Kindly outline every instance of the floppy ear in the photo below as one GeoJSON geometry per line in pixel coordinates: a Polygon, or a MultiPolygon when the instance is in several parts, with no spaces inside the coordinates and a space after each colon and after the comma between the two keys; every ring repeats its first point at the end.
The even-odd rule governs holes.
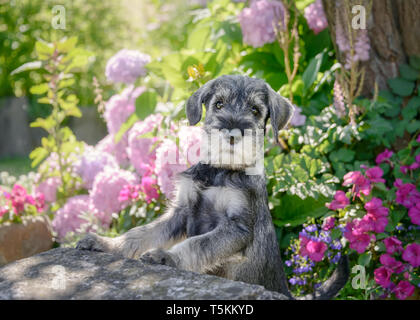
{"type": "Polygon", "coordinates": [[[210,86],[213,80],[208,82],[202,86],[187,100],[186,107],[186,114],[190,125],[195,125],[201,120],[202,116],[202,104],[205,102],[207,97],[210,92],[210,86]]]}
{"type": "Polygon", "coordinates": [[[269,110],[269,114],[271,121],[271,125],[273,129],[274,138],[277,143],[278,141],[278,131],[285,127],[291,119],[294,112],[294,108],[291,102],[287,99],[283,97],[272,89],[271,87],[267,85],[269,92],[268,106],[269,110]]]}

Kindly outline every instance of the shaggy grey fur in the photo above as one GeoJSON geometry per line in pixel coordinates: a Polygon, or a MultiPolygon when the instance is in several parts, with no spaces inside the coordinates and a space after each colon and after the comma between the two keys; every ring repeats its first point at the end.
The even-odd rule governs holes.
{"type": "MultiPolygon", "coordinates": [[[[294,300],[288,289],[275,232],[268,206],[265,175],[249,175],[245,174],[246,164],[232,166],[200,162],[179,175],[175,199],[165,214],[148,225],[137,227],[116,238],[106,238],[91,234],[77,244],[77,248],[81,249],[113,252],[132,258],[138,258],[147,262],[167,265],[187,270],[216,275],[234,280],[263,285],[267,289],[280,292],[294,300]]],[[[192,125],[200,122],[202,115],[202,103],[206,108],[206,116],[203,127],[206,132],[216,129],[231,132],[239,129],[243,136],[245,130],[265,129],[269,117],[276,140],[279,130],[287,124],[293,113],[292,105],[268,86],[264,81],[243,76],[223,76],[207,83],[191,96],[186,105],[187,118],[192,125]]],[[[336,295],[348,279],[348,258],[343,256],[331,278],[327,281],[312,295],[302,299],[329,299],[336,295]]],[[[231,145],[237,143],[228,136],[231,145]]],[[[232,152],[229,148],[223,152],[232,152]]]]}

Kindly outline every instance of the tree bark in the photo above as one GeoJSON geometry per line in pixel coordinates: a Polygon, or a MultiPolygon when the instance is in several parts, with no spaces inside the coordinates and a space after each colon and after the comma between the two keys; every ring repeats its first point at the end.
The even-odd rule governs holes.
{"type": "MultiPolygon", "coordinates": [[[[408,61],[409,56],[416,55],[420,56],[420,0],[372,0],[372,7],[370,15],[367,19],[367,27],[371,48],[369,61],[362,63],[366,70],[365,80],[363,86],[362,95],[370,97],[373,95],[375,81],[380,89],[387,89],[387,79],[395,77],[399,75],[398,69],[399,65],[408,61]]],[[[349,0],[322,0],[330,29],[332,40],[336,42],[335,31],[335,9],[337,3],[342,3],[349,0]]],[[[343,57],[337,54],[339,61],[344,65],[343,57]]],[[[367,3],[367,0],[361,0],[359,4],[367,3]]]]}

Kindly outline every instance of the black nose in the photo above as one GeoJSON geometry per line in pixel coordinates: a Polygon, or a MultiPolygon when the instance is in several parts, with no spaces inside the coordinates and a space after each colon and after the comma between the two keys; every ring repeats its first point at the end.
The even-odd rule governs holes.
{"type": "Polygon", "coordinates": [[[229,141],[230,145],[234,145],[237,142],[242,138],[243,133],[240,129],[236,128],[233,128],[235,129],[225,131],[225,136],[228,141],[229,141]]]}

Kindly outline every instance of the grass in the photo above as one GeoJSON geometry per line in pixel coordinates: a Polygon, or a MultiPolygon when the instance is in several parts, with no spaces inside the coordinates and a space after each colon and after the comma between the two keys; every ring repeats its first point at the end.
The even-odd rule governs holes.
{"type": "Polygon", "coordinates": [[[27,157],[9,157],[5,158],[0,158],[0,172],[5,171],[6,171],[11,175],[17,177],[23,174],[28,174],[31,170],[31,160],[27,157]]]}

